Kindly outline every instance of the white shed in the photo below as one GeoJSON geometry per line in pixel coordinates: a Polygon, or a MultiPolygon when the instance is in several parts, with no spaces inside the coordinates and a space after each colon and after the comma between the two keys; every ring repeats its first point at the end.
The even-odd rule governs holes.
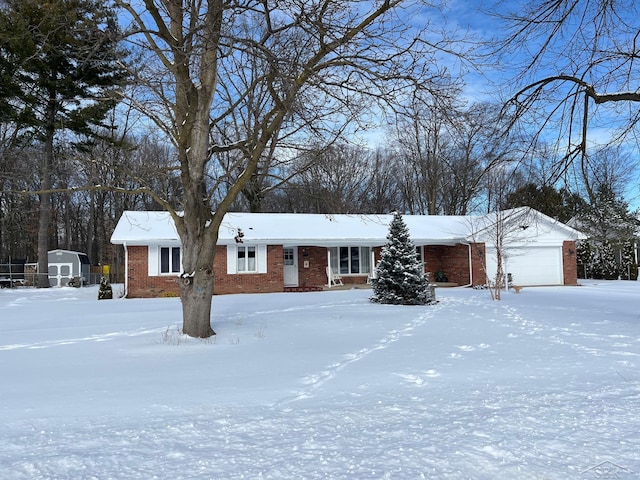
{"type": "Polygon", "coordinates": [[[85,253],[59,249],[48,251],[48,270],[50,286],[66,286],[73,277],[81,277],[83,283],[88,283],[90,278],[90,262],[88,257],[85,253]]]}

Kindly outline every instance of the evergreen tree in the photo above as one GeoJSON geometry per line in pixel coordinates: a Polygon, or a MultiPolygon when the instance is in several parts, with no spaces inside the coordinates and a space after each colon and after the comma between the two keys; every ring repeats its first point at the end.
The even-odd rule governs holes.
{"type": "Polygon", "coordinates": [[[610,280],[618,278],[618,272],[619,270],[615,255],[614,250],[610,243],[606,242],[595,247],[592,266],[593,277],[597,278],[610,280]]]}
{"type": "Polygon", "coordinates": [[[638,275],[638,267],[635,262],[634,247],[634,242],[627,240],[621,247],[619,271],[621,278],[629,280],[636,280],[638,275]]]}
{"type": "Polygon", "coordinates": [[[582,210],[578,216],[578,229],[587,235],[596,244],[603,245],[607,243],[614,245],[619,245],[630,239],[634,238],[638,222],[634,213],[630,212],[628,203],[623,199],[617,196],[610,186],[602,184],[596,191],[593,202],[582,210]]]}
{"type": "Polygon", "coordinates": [[[396,212],[390,225],[387,241],[381,252],[381,259],[376,269],[377,277],[373,282],[373,295],[370,300],[376,303],[406,305],[421,305],[431,303],[436,300],[429,287],[427,277],[423,271],[423,266],[417,254],[416,248],[410,238],[408,229],[401,215],[396,212]]]}
{"type": "Polygon", "coordinates": [[[565,189],[556,190],[554,187],[546,185],[538,185],[534,183],[530,183],[521,187],[507,196],[504,208],[515,208],[523,206],[527,206],[535,209],[561,222],[566,222],[575,216],[587,203],[580,196],[565,189]]]}
{"type": "MultiPolygon", "coordinates": [[[[95,0],[4,0],[0,8],[0,109],[0,118],[14,122],[42,145],[43,151],[40,169],[40,195],[38,242],[39,271],[46,273],[51,210],[51,195],[56,133],[64,130],[83,137],[90,136],[96,127],[103,127],[102,121],[116,103],[116,91],[125,77],[122,62],[123,53],[118,47],[120,36],[116,13],[108,3],[95,0]]],[[[40,275],[39,286],[48,287],[49,283],[47,275],[40,275]]]]}
{"type": "Polygon", "coordinates": [[[589,240],[580,242],[578,246],[578,262],[579,274],[585,275],[589,278],[604,279],[616,279],[620,276],[627,278],[630,274],[637,275],[637,268],[633,264],[633,249],[631,241],[635,238],[638,223],[635,213],[629,211],[628,203],[616,195],[610,186],[603,184],[598,187],[594,195],[593,202],[582,210],[577,217],[577,228],[589,236],[589,240]]]}
{"type": "Polygon", "coordinates": [[[593,248],[592,243],[588,240],[581,240],[577,242],[576,249],[578,276],[578,278],[592,278],[592,271],[591,271],[593,260],[593,248]]]}

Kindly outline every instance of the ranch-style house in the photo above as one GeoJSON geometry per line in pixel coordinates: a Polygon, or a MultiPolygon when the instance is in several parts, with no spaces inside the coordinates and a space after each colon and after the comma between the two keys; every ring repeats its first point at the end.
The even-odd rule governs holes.
{"type": "MultiPolygon", "coordinates": [[[[339,285],[365,285],[375,276],[375,267],[386,239],[392,215],[262,213],[227,213],[221,226],[214,264],[214,294],[221,294],[324,290],[339,285]]],[[[501,249],[505,273],[509,273],[512,282],[520,286],[547,285],[577,285],[576,240],[584,237],[580,232],[528,207],[479,216],[441,216],[407,215],[403,218],[431,281],[447,281],[440,285],[457,286],[484,285],[491,281],[496,271],[496,250],[501,249]]],[[[159,297],[179,294],[178,276],[182,273],[181,244],[172,217],[165,211],[126,211],[119,220],[110,241],[125,248],[125,295],[130,298],[159,297]]]]}

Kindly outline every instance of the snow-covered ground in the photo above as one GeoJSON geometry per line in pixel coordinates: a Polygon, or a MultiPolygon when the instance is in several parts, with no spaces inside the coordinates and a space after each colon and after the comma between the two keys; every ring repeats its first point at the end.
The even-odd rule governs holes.
{"type": "Polygon", "coordinates": [[[575,287],[524,288],[520,294],[506,293],[501,302],[491,302],[488,292],[468,289],[438,289],[438,305],[419,307],[388,306],[368,303],[369,290],[304,293],[215,296],[213,324],[219,335],[211,342],[193,341],[178,334],[181,312],[179,299],[131,300],[120,299],[97,301],[97,288],[20,289],[0,291],[0,479],[416,479],[531,479],[640,478],[640,282],[602,281],[575,287]]]}

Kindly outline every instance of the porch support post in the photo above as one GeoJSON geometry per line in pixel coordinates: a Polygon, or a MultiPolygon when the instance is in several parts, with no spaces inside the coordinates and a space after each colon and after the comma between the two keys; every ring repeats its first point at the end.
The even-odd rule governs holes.
{"type": "Polygon", "coordinates": [[[373,247],[371,247],[370,254],[370,264],[369,281],[367,282],[371,283],[371,280],[377,278],[376,267],[375,257],[375,253],[373,247]]]}
{"type": "Polygon", "coordinates": [[[332,275],[331,266],[331,257],[330,248],[327,247],[327,270],[326,268],[327,276],[327,286],[331,288],[331,273],[332,275]]]}
{"type": "Polygon", "coordinates": [[[468,247],[468,251],[469,271],[469,283],[465,285],[462,286],[466,287],[473,286],[473,261],[472,244],[467,242],[460,242],[460,244],[465,245],[468,247]]]}

